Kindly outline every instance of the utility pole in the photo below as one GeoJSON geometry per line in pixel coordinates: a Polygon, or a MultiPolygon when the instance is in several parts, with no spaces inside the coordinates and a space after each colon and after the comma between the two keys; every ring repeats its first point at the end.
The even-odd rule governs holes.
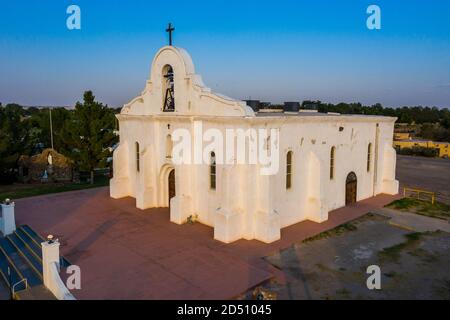
{"type": "Polygon", "coordinates": [[[51,142],[51,148],[54,149],[53,141],[53,137],[52,122],[52,116],[51,107],[49,107],[50,121],[50,126],[51,142]]]}

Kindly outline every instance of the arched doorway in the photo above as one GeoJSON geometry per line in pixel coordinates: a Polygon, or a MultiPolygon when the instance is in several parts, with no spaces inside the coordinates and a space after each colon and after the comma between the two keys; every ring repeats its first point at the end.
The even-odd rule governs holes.
{"type": "Polygon", "coordinates": [[[355,173],[354,172],[350,172],[347,176],[346,181],[345,203],[347,205],[351,204],[356,202],[357,190],[357,178],[355,173]]]}
{"type": "Polygon", "coordinates": [[[170,199],[175,196],[175,191],[176,193],[175,186],[175,169],[172,169],[169,174],[168,177],[168,203],[170,208],[170,199]]]}

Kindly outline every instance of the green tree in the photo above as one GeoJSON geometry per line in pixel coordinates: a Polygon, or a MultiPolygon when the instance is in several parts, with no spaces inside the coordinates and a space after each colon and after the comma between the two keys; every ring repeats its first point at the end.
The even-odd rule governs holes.
{"type": "Polygon", "coordinates": [[[90,172],[90,183],[94,184],[94,168],[105,168],[107,158],[111,155],[110,148],[116,141],[117,139],[113,132],[115,124],[115,117],[113,111],[105,105],[96,101],[92,91],[85,91],[83,99],[83,103],[77,102],[75,108],[73,120],[69,122],[69,127],[70,139],[69,143],[72,147],[72,156],[80,170],[90,172]]]}
{"type": "MultiPolygon", "coordinates": [[[[63,107],[52,108],[52,126],[54,145],[55,150],[67,156],[70,156],[71,146],[66,143],[71,140],[67,140],[68,130],[68,125],[73,117],[73,111],[67,109],[63,107]]],[[[33,129],[32,133],[33,139],[37,142],[43,143],[47,147],[51,147],[50,118],[50,113],[49,108],[44,108],[31,113],[30,120],[33,129]]]]}
{"type": "Polygon", "coordinates": [[[29,154],[31,147],[29,137],[29,124],[27,120],[24,116],[23,108],[19,105],[15,104],[9,104],[4,107],[0,105],[0,183],[12,183],[15,175],[15,169],[17,169],[17,162],[21,154],[29,154]]]}

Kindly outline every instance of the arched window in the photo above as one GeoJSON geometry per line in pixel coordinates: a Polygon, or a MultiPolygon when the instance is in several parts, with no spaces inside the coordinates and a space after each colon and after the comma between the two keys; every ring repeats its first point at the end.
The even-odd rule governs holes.
{"type": "Polygon", "coordinates": [[[169,133],[166,137],[166,158],[168,158],[168,159],[172,158],[172,154],[173,144],[172,138],[170,134],[169,133]]]}
{"type": "Polygon", "coordinates": [[[216,162],[215,153],[213,152],[211,152],[210,159],[210,189],[215,190],[216,188],[216,162]]]}
{"type": "Polygon", "coordinates": [[[269,134],[265,140],[265,142],[264,149],[270,151],[271,143],[271,137],[269,134]]]}
{"type": "Polygon", "coordinates": [[[137,142],[135,142],[136,156],[136,171],[139,172],[140,170],[140,152],[139,143],[137,142]]]}
{"type": "Polygon", "coordinates": [[[371,167],[371,159],[372,149],[372,145],[370,142],[368,146],[367,157],[367,172],[369,172],[371,167]]]}
{"type": "Polygon", "coordinates": [[[330,154],[330,179],[334,179],[335,161],[335,148],[334,145],[331,149],[330,154]]]}
{"type": "Polygon", "coordinates": [[[286,156],[286,189],[291,189],[292,185],[292,151],[288,151],[287,155],[286,156]]]}
{"type": "Polygon", "coordinates": [[[175,111],[174,90],[174,73],[172,67],[169,65],[165,65],[162,70],[162,85],[163,93],[162,91],[163,97],[163,110],[164,112],[168,112],[175,111]]]}

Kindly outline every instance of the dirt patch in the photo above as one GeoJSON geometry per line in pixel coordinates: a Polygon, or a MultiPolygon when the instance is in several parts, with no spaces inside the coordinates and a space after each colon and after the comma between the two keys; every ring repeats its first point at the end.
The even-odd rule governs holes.
{"type": "MultiPolygon", "coordinates": [[[[450,299],[450,276],[447,271],[450,260],[450,234],[444,232],[422,233],[412,233],[389,224],[389,218],[374,214],[367,215],[331,230],[265,258],[271,264],[282,271],[286,279],[285,284],[272,280],[263,285],[264,290],[275,293],[279,299],[450,299]],[[378,265],[381,270],[381,290],[368,290],[366,282],[369,275],[366,271],[369,265],[378,265]]],[[[242,298],[251,298],[247,292],[242,298]]]]}

